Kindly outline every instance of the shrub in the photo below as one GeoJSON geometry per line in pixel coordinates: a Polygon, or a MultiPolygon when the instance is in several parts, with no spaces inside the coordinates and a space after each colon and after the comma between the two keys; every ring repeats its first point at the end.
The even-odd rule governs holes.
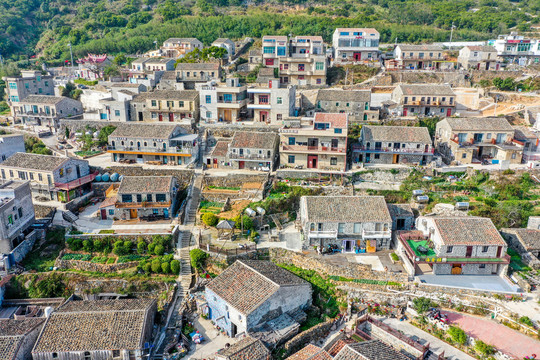
{"type": "Polygon", "coordinates": [[[93,250],[93,243],[89,240],[84,240],[83,243],[83,250],[86,252],[92,252],[93,250]]]}
{"type": "Polygon", "coordinates": [[[161,245],[157,245],[154,250],[155,255],[162,256],[164,254],[165,250],[165,248],[161,245]]]}
{"type": "Polygon", "coordinates": [[[190,251],[190,256],[191,266],[196,269],[201,270],[202,270],[206,262],[207,257],[208,259],[208,254],[203,251],[199,249],[194,249],[190,251]]]}
{"type": "Polygon", "coordinates": [[[149,274],[150,273],[152,272],[152,267],[151,263],[145,263],[143,266],[144,272],[149,274]]]}
{"type": "Polygon", "coordinates": [[[150,254],[154,254],[154,250],[156,246],[156,244],[155,243],[151,243],[149,244],[148,245],[148,253],[150,254]]]}
{"type": "Polygon", "coordinates": [[[522,316],[524,317],[519,318],[519,322],[528,326],[533,327],[534,327],[534,325],[530,318],[526,316],[522,316]]]}
{"type": "Polygon", "coordinates": [[[161,263],[159,259],[155,259],[151,262],[151,266],[152,272],[157,273],[159,273],[161,270],[161,263]]]}
{"type": "Polygon", "coordinates": [[[172,273],[175,274],[179,274],[180,270],[180,262],[177,260],[172,260],[170,263],[170,268],[172,273]]]}
{"type": "Polygon", "coordinates": [[[104,245],[105,245],[103,240],[99,239],[94,239],[93,242],[93,247],[94,251],[99,252],[103,251],[104,245]]]}
{"type": "Polygon", "coordinates": [[[424,297],[414,298],[413,301],[414,307],[416,311],[420,314],[422,314],[428,311],[431,306],[431,300],[427,298],[424,297]]]}
{"type": "Polygon", "coordinates": [[[216,226],[219,220],[219,219],[215,214],[211,213],[208,212],[208,213],[203,214],[202,219],[203,223],[207,225],[208,226],[216,226]]]}
{"type": "Polygon", "coordinates": [[[67,242],[69,249],[73,251],[78,251],[82,249],[83,245],[83,243],[81,239],[74,238],[70,238],[65,242],[67,242]]]}
{"type": "Polygon", "coordinates": [[[480,353],[485,356],[487,356],[491,355],[495,353],[495,348],[492,346],[488,344],[487,344],[480,340],[476,340],[475,344],[474,349],[480,353]]]}
{"type": "Polygon", "coordinates": [[[395,261],[399,261],[399,257],[395,252],[391,254],[391,258],[395,261]]]}
{"type": "Polygon", "coordinates": [[[235,226],[237,229],[241,229],[243,224],[243,229],[246,230],[251,230],[253,227],[253,223],[252,219],[248,216],[244,214],[241,218],[240,215],[239,215],[232,219],[235,221],[235,226]]]}
{"type": "Polygon", "coordinates": [[[127,241],[124,241],[123,246],[126,252],[127,253],[131,252],[131,251],[133,247],[133,242],[129,240],[125,240],[127,241]]]}
{"type": "Polygon", "coordinates": [[[162,263],[161,264],[161,269],[164,274],[168,274],[170,271],[171,270],[170,265],[168,262],[164,262],[162,263]]]}
{"type": "Polygon", "coordinates": [[[147,247],[147,246],[144,240],[142,240],[142,239],[138,241],[137,246],[137,251],[139,254],[143,254],[146,251],[147,247]]]}
{"type": "Polygon", "coordinates": [[[465,345],[467,342],[467,336],[465,332],[461,329],[459,327],[451,326],[448,330],[447,332],[453,341],[461,345],[465,345]]]}

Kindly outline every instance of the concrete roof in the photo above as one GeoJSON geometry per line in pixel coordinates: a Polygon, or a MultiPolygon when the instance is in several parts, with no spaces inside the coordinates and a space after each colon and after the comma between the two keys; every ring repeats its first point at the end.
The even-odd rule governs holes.
{"type": "Polygon", "coordinates": [[[418,45],[410,44],[399,44],[398,47],[403,51],[443,51],[442,47],[438,45],[432,45],[426,44],[422,45],[422,44],[418,45]]]}
{"type": "Polygon", "coordinates": [[[182,100],[193,101],[197,99],[199,95],[198,91],[194,90],[159,90],[151,92],[143,92],[138,95],[134,97],[133,101],[159,100],[182,100]]]}
{"type": "Polygon", "coordinates": [[[113,137],[137,138],[146,139],[167,139],[171,137],[175,131],[179,127],[178,125],[160,124],[143,124],[136,123],[132,124],[121,124],[108,136],[113,137]]]}

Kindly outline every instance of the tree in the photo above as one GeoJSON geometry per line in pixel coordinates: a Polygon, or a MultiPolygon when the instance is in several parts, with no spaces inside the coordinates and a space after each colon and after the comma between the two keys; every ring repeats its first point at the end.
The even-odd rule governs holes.
{"type": "Polygon", "coordinates": [[[104,69],[103,74],[110,80],[111,77],[120,75],[120,71],[119,68],[115,65],[109,65],[104,69]]]}
{"type": "Polygon", "coordinates": [[[202,219],[203,223],[207,225],[208,226],[216,226],[218,222],[219,219],[215,214],[208,212],[204,214],[203,213],[202,219]]]}
{"type": "Polygon", "coordinates": [[[159,259],[154,259],[151,264],[151,266],[152,272],[157,273],[159,273],[161,270],[161,263],[159,259]]]}
{"type": "Polygon", "coordinates": [[[146,251],[147,247],[146,242],[142,239],[140,239],[137,244],[137,251],[139,254],[143,254],[146,251]]]}
{"type": "Polygon", "coordinates": [[[94,239],[93,242],[93,247],[94,251],[99,252],[103,251],[104,245],[104,244],[103,240],[99,239],[94,239]]]}
{"type": "Polygon", "coordinates": [[[68,97],[77,100],[79,99],[81,94],[82,94],[82,90],[78,89],[73,82],[68,82],[65,87],[59,87],[61,91],[61,96],[68,97]]]}
{"type": "Polygon", "coordinates": [[[148,244],[148,253],[150,254],[154,254],[154,252],[156,245],[153,241],[152,243],[148,244]]]}
{"type": "Polygon", "coordinates": [[[164,254],[165,250],[164,246],[162,245],[156,245],[154,250],[154,254],[160,256],[162,256],[164,254]]]}
{"type": "Polygon", "coordinates": [[[123,241],[119,240],[114,243],[113,252],[115,255],[120,256],[126,255],[129,251],[128,249],[126,252],[126,248],[123,241]]]}
{"type": "Polygon", "coordinates": [[[91,241],[89,240],[84,240],[83,243],[83,250],[86,252],[92,252],[93,250],[93,245],[91,241]]]}
{"type": "Polygon", "coordinates": [[[204,268],[208,254],[203,251],[200,249],[194,249],[190,251],[190,258],[191,266],[196,269],[201,270],[204,268]]]}
{"type": "Polygon", "coordinates": [[[431,300],[427,298],[423,297],[420,297],[413,299],[413,302],[415,310],[420,314],[422,314],[426,312],[430,309],[431,305],[431,300]]]}
{"type": "Polygon", "coordinates": [[[244,230],[249,230],[253,228],[253,221],[249,216],[245,215],[244,214],[241,218],[239,214],[232,220],[235,221],[235,227],[238,229],[242,229],[242,225],[244,230]]]}
{"type": "Polygon", "coordinates": [[[169,263],[167,262],[163,262],[161,265],[161,269],[164,274],[168,274],[170,272],[171,268],[169,263]]]}
{"type": "Polygon", "coordinates": [[[66,240],[66,241],[70,250],[74,251],[78,251],[83,248],[83,243],[81,239],[75,238],[70,238],[66,240]]]}
{"type": "Polygon", "coordinates": [[[180,270],[180,262],[177,260],[172,260],[170,263],[171,273],[174,274],[179,274],[180,270]]]}
{"type": "Polygon", "coordinates": [[[63,296],[66,292],[67,287],[64,281],[64,277],[57,273],[53,273],[48,277],[43,279],[38,282],[36,287],[37,297],[44,298],[48,298],[59,297],[63,296]]]}
{"type": "Polygon", "coordinates": [[[465,345],[467,342],[467,335],[463,330],[458,327],[454,326],[451,326],[448,330],[447,332],[453,341],[461,345],[465,345]]]}
{"type": "Polygon", "coordinates": [[[144,272],[149,274],[150,273],[152,272],[152,267],[151,263],[145,263],[143,266],[143,268],[144,272]]]}

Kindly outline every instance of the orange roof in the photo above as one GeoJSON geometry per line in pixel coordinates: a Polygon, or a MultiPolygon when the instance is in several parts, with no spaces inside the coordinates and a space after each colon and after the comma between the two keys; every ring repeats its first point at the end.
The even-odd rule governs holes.
{"type": "Polygon", "coordinates": [[[332,124],[332,128],[347,128],[348,124],[348,118],[347,114],[343,113],[315,113],[314,123],[315,122],[324,122],[332,124]]]}

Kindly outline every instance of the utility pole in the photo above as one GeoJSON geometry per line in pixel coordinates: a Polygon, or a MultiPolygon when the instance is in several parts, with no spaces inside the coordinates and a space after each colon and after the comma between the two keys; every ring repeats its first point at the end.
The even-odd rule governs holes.
{"type": "Polygon", "coordinates": [[[70,49],[71,62],[71,66],[72,74],[73,76],[73,67],[74,65],[73,60],[72,45],[73,44],[69,43],[67,45],[70,49]]]}
{"type": "Polygon", "coordinates": [[[455,29],[454,23],[453,21],[451,27],[450,42],[450,50],[452,47],[452,43],[453,33],[454,27],[455,29]]]}
{"type": "Polygon", "coordinates": [[[2,55],[0,53],[0,72],[4,71],[3,70],[4,63],[4,59],[2,55]]]}

